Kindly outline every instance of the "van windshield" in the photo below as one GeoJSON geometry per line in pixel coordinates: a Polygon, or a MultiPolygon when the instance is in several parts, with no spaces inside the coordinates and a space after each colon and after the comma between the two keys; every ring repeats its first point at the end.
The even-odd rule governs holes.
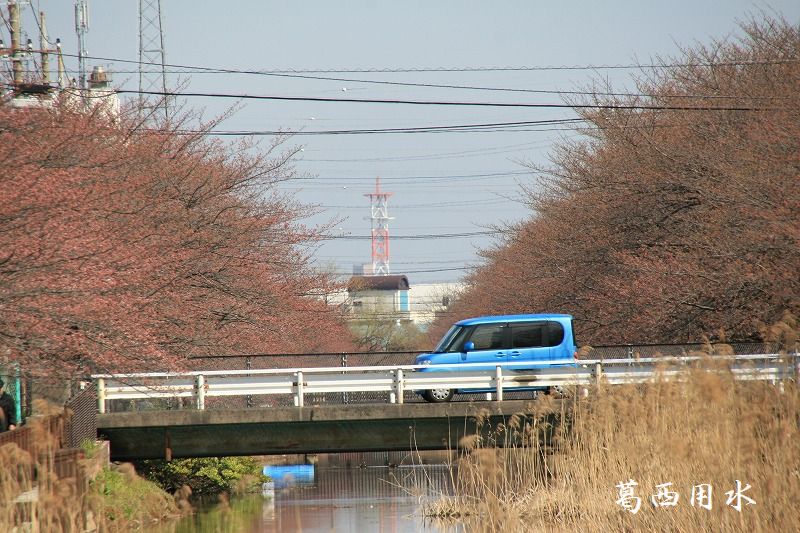
{"type": "Polygon", "coordinates": [[[460,352],[467,337],[472,327],[468,326],[453,326],[444,336],[434,350],[434,353],[455,352],[460,352]]]}

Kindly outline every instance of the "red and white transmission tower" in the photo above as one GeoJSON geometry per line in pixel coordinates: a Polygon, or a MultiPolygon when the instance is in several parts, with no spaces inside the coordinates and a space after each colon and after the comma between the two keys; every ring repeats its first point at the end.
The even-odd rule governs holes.
{"type": "Polygon", "coordinates": [[[389,232],[388,223],[391,219],[388,215],[388,199],[394,193],[381,192],[380,187],[380,178],[376,177],[376,191],[363,195],[370,198],[371,214],[372,270],[372,275],[389,275],[390,271],[389,266],[389,232]]]}

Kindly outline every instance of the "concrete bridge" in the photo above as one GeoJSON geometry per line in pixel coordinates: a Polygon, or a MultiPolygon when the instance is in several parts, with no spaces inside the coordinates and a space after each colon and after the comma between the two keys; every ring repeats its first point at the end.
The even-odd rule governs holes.
{"type": "Polygon", "coordinates": [[[747,354],[731,356],[715,356],[711,366],[707,357],[691,356],[664,358],[579,360],[575,365],[526,368],[524,363],[485,365],[458,365],[441,372],[415,365],[244,370],[238,371],[220,370],[95,376],[98,405],[98,435],[110,441],[113,460],[185,457],[342,452],[347,451],[400,451],[456,449],[462,436],[488,431],[514,414],[525,412],[530,400],[504,400],[504,394],[557,387],[570,387],[579,395],[608,386],[649,382],[666,379],[683,379],[692,367],[718,373],[724,364],[735,379],[768,380],[782,387],[782,380],[800,378],[800,356],[783,354],[747,354]],[[434,404],[413,403],[417,391],[440,388],[464,391],[490,391],[495,401],[434,404]],[[106,413],[112,402],[159,401],[176,398],[193,405],[193,409],[106,413]],[[265,398],[289,400],[293,405],[238,409],[207,409],[207,401],[237,398],[265,398]],[[309,405],[316,395],[343,395],[366,391],[385,397],[382,403],[309,405]]]}
{"type": "Polygon", "coordinates": [[[479,431],[486,432],[515,413],[524,412],[531,400],[514,400],[498,402],[456,402],[445,404],[394,404],[332,405],[308,407],[279,407],[240,409],[155,411],[98,414],[98,435],[110,441],[112,460],[167,459],[186,457],[348,452],[353,451],[401,451],[457,449],[461,438],[479,431]]]}

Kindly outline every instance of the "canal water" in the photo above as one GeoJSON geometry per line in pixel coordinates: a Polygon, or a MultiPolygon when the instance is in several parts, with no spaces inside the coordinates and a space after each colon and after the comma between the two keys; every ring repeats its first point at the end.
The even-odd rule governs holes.
{"type": "Polygon", "coordinates": [[[261,533],[284,532],[381,532],[402,533],[409,532],[447,533],[464,531],[460,527],[433,522],[420,514],[423,504],[451,491],[452,484],[449,469],[442,465],[348,468],[312,468],[311,476],[304,474],[276,480],[274,493],[232,498],[229,502],[208,507],[180,521],[158,529],[158,533],[261,533]]]}

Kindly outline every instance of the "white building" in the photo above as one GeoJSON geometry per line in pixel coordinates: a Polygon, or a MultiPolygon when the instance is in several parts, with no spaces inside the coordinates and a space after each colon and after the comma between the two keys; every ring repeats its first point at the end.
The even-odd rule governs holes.
{"type": "Polygon", "coordinates": [[[412,322],[423,330],[435,319],[436,315],[446,309],[463,288],[463,283],[438,283],[411,285],[406,275],[371,276],[367,275],[357,275],[351,277],[347,285],[346,293],[331,295],[329,302],[344,305],[349,316],[355,320],[396,320],[412,322]]]}
{"type": "Polygon", "coordinates": [[[460,282],[453,282],[449,283],[440,283],[416,284],[411,287],[409,293],[410,306],[411,310],[410,317],[411,321],[423,329],[425,329],[435,318],[437,313],[441,313],[447,309],[464,288],[464,284],[460,282]]]}

